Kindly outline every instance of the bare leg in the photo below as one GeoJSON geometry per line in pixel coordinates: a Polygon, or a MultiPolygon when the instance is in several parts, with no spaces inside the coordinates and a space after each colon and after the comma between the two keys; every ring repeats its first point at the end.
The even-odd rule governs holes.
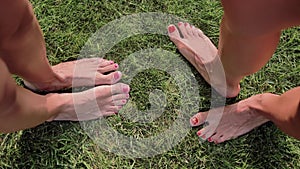
{"type": "MultiPolygon", "coordinates": [[[[209,125],[198,131],[197,134],[204,139],[208,139],[208,141],[212,142],[219,143],[235,138],[246,133],[250,131],[254,128],[270,120],[276,124],[281,130],[294,137],[300,140],[299,126],[300,128],[300,87],[297,87],[279,96],[274,94],[267,93],[256,95],[232,105],[225,107],[223,116],[216,130],[214,135],[210,136],[205,135],[211,130],[211,126],[209,125]]],[[[192,126],[197,126],[203,124],[207,117],[208,112],[202,112],[204,113],[199,113],[192,117],[190,122],[192,126]]],[[[223,113],[216,111],[211,111],[217,113],[223,113]]]]}
{"type": "MultiPolygon", "coordinates": [[[[300,16],[300,11],[293,7],[298,4],[299,6],[299,2],[293,0],[287,6],[284,1],[283,4],[278,4],[270,2],[263,2],[256,0],[251,2],[232,0],[224,0],[223,3],[225,13],[221,23],[220,30],[219,48],[218,50],[202,32],[202,31],[194,27],[187,23],[179,23],[178,26],[179,30],[174,25],[170,25],[168,29],[170,38],[175,44],[179,50],[195,67],[208,83],[211,83],[205,67],[218,67],[216,60],[216,57],[220,57],[223,65],[226,76],[227,88],[227,92],[226,97],[234,97],[240,92],[239,82],[243,77],[254,73],[264,66],[273,54],[279,41],[281,29],[299,24],[300,24],[300,21],[296,18],[300,16]],[[272,9],[266,14],[265,8],[272,9]],[[181,32],[183,37],[180,36],[179,31],[181,32]],[[284,5],[286,8],[281,9],[284,5]]],[[[215,89],[219,92],[218,85],[214,85],[215,89]]]]}
{"type": "Polygon", "coordinates": [[[0,80],[0,132],[10,132],[33,127],[48,120],[70,120],[74,121],[95,119],[104,116],[108,116],[117,113],[126,102],[129,96],[129,86],[124,84],[115,84],[121,77],[121,72],[115,72],[104,76],[103,73],[109,72],[117,69],[119,66],[110,61],[102,59],[86,59],[75,62],[70,62],[64,63],[51,67],[48,62],[45,52],[45,46],[41,31],[28,1],[24,0],[17,1],[3,0],[0,6],[0,80]],[[114,84],[112,85],[104,85],[82,92],[74,94],[49,94],[45,96],[38,95],[30,91],[16,85],[11,77],[11,73],[18,74],[29,82],[30,87],[42,90],[55,90],[67,87],[71,87],[73,80],[77,81],[79,85],[92,85],[94,74],[96,74],[95,84],[114,84]],[[74,77],[73,73],[75,64],[81,68],[81,72],[78,76],[74,77]],[[82,112],[76,112],[75,107],[85,107],[88,106],[89,110],[82,112]],[[79,98],[74,102],[73,97],[79,98]]]}
{"type": "MultiPolygon", "coordinates": [[[[169,35],[171,39],[177,46],[180,51],[195,67],[208,83],[210,83],[209,75],[206,69],[210,67],[214,68],[210,71],[219,71],[214,69],[220,68],[219,67],[216,56],[221,59],[226,77],[227,87],[227,92],[226,97],[234,97],[239,93],[240,89],[239,82],[245,76],[254,73],[267,63],[275,50],[280,36],[280,31],[273,33],[273,32],[268,35],[260,35],[252,36],[231,33],[225,25],[225,19],[223,19],[221,26],[221,32],[219,46],[219,51],[208,38],[205,36],[202,31],[194,27],[187,23],[179,23],[179,29],[185,38],[181,38],[177,29],[172,24],[169,28],[169,35]],[[246,41],[248,45],[244,45],[246,41]]],[[[218,92],[222,86],[214,86],[218,92]]],[[[220,76],[219,79],[223,79],[220,76]]]]}
{"type": "Polygon", "coordinates": [[[52,120],[72,120],[72,121],[96,119],[103,116],[108,116],[117,113],[126,102],[129,97],[129,86],[124,84],[116,84],[107,86],[103,85],[80,93],[72,94],[49,94],[45,96],[38,95],[30,91],[16,85],[5,63],[0,58],[0,73],[1,71],[0,80],[0,133],[7,133],[33,127],[44,122],[49,119],[52,120]],[[89,111],[83,112],[75,112],[74,106],[80,107],[88,105],[89,111]],[[73,97],[82,98],[76,102],[73,101],[73,97]],[[90,104],[96,102],[96,105],[90,104]]]}
{"type": "Polygon", "coordinates": [[[25,79],[29,87],[41,90],[56,90],[64,88],[68,88],[72,86],[72,80],[80,81],[77,84],[81,86],[90,85],[92,80],[96,76],[95,81],[96,85],[103,84],[115,84],[121,77],[121,72],[114,72],[107,75],[103,74],[118,69],[118,65],[113,62],[102,59],[85,59],[79,62],[80,67],[84,68],[82,74],[74,76],[74,70],[76,62],[67,62],[51,67],[46,56],[45,44],[42,33],[37,20],[34,14],[30,3],[26,0],[21,0],[19,1],[5,1],[1,2],[0,11],[1,9],[0,24],[0,56],[6,63],[10,72],[18,75],[25,79]]]}
{"type": "MultiPolygon", "coordinates": [[[[251,1],[229,0],[223,0],[224,14],[220,29],[219,49],[217,50],[203,33],[188,24],[179,25],[179,31],[183,33],[183,38],[179,36],[178,30],[174,25],[170,25],[168,30],[171,39],[177,46],[181,52],[197,69],[205,79],[209,82],[204,66],[214,64],[213,59],[220,56],[226,76],[227,88],[227,97],[232,97],[237,95],[239,91],[239,82],[245,76],[256,72],[266,63],[273,54],[278,43],[281,30],[296,25],[300,25],[300,12],[298,8],[300,5],[300,1],[295,0],[281,1],[269,0],[265,1],[255,0],[251,1]],[[192,32],[198,32],[197,34],[192,32]]],[[[270,120],[285,132],[299,139],[299,134],[296,132],[299,127],[299,87],[286,93],[281,96],[269,94],[264,94],[251,97],[236,104],[225,107],[223,116],[219,124],[211,124],[199,131],[198,133],[204,140],[211,136],[206,133],[212,133],[213,128],[212,125],[218,125],[216,132],[208,141],[222,142],[237,137],[270,120]],[[278,104],[281,102],[286,102],[286,104],[278,104]]],[[[199,113],[195,116],[191,118],[191,125],[196,126],[202,123],[207,116],[207,113],[199,113]]],[[[219,112],[215,108],[213,112],[219,112]]]]}
{"type": "Polygon", "coordinates": [[[170,38],[175,44],[186,59],[195,67],[205,80],[221,94],[225,97],[235,97],[239,93],[240,89],[239,83],[233,83],[232,80],[229,80],[228,75],[225,77],[222,67],[220,59],[218,55],[218,50],[204,33],[199,29],[194,27],[187,23],[181,23],[181,21],[178,25],[179,29],[183,36],[183,38],[180,37],[180,33],[174,25],[170,25],[168,29],[170,38]],[[223,88],[226,85],[226,94],[223,88]],[[226,84],[224,84],[225,79],[226,80],[226,84]]]}
{"type": "Polygon", "coordinates": [[[11,76],[4,62],[0,58],[0,70],[1,72],[0,79],[1,77],[0,86],[0,132],[11,132],[35,126],[41,123],[51,117],[56,112],[56,108],[53,108],[51,112],[48,112],[46,107],[47,99],[52,100],[52,97],[47,97],[34,94],[23,88],[16,85],[11,76]]]}
{"type": "Polygon", "coordinates": [[[300,24],[300,11],[294,6],[299,6],[300,2],[295,0],[281,1],[272,0],[262,1],[256,0],[250,1],[228,0],[222,0],[222,4],[224,8],[224,15],[221,24],[220,29],[219,48],[218,52],[224,68],[229,85],[238,84],[243,77],[254,73],[264,66],[272,56],[275,51],[278,44],[282,28],[283,29],[300,24]]]}

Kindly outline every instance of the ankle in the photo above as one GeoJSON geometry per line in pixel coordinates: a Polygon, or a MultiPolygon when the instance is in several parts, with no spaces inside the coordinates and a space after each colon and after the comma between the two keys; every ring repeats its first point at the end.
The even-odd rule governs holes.
{"type": "Polygon", "coordinates": [[[233,77],[227,74],[226,75],[227,94],[227,98],[230,98],[235,97],[239,94],[240,90],[240,82],[242,78],[243,77],[233,77]]]}
{"type": "Polygon", "coordinates": [[[240,90],[240,84],[238,83],[239,84],[231,85],[227,85],[227,96],[225,97],[229,98],[233,98],[237,96],[239,94],[240,90]]]}
{"type": "Polygon", "coordinates": [[[47,91],[56,90],[52,88],[56,86],[63,86],[63,84],[65,84],[66,79],[62,77],[57,74],[55,74],[48,79],[44,81],[43,80],[39,81],[34,81],[24,80],[24,84],[29,88],[35,90],[47,91]]]}
{"type": "Polygon", "coordinates": [[[227,72],[225,72],[226,78],[226,82],[229,87],[235,87],[239,86],[240,82],[243,78],[243,76],[241,76],[233,75],[227,72]]]}

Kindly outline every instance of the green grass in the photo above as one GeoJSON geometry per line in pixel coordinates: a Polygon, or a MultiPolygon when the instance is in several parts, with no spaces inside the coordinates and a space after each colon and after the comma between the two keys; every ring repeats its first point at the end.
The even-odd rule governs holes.
{"type": "MultiPolygon", "coordinates": [[[[177,145],[166,152],[153,157],[141,158],[129,158],[111,153],[99,148],[81,127],[79,123],[73,122],[54,122],[43,124],[34,128],[10,134],[0,134],[0,168],[150,168],[283,168],[300,168],[300,142],[285,135],[270,122],[237,139],[217,145],[209,143],[200,143],[195,133],[199,128],[191,129],[186,137],[177,145]]],[[[178,16],[187,20],[197,27],[201,28],[212,40],[216,44],[218,43],[219,25],[222,14],[222,9],[218,1],[206,0],[199,1],[191,0],[173,1],[169,0],[161,1],[110,1],[46,0],[42,1],[32,0],[35,12],[42,28],[47,44],[47,53],[51,64],[56,64],[64,61],[77,59],[82,48],[93,33],[108,23],[123,16],[145,12],[162,12],[178,16]]],[[[180,113],[179,109],[183,102],[180,98],[179,85],[166,71],[155,69],[146,69],[131,79],[131,100],[135,103],[138,110],[142,112],[151,109],[151,99],[157,100],[163,98],[149,98],[149,93],[155,89],[164,90],[166,108],[159,118],[149,123],[141,124],[124,117],[137,117],[135,113],[128,107],[122,111],[120,115],[107,118],[108,123],[116,130],[124,135],[145,138],[162,132],[170,126],[180,113]]],[[[269,92],[280,94],[294,87],[299,86],[300,79],[299,75],[300,67],[300,28],[293,28],[283,32],[280,45],[270,62],[259,72],[244,79],[241,84],[242,90],[237,99],[227,101],[232,103],[258,93],[269,92]]],[[[211,102],[210,93],[210,88],[191,65],[179,54],[175,47],[169,40],[167,36],[159,35],[144,34],[133,36],[123,40],[112,48],[105,57],[121,63],[133,53],[150,48],[160,48],[170,52],[177,56],[178,61],[170,64],[177,64],[183,62],[189,65],[197,81],[196,85],[199,90],[199,100],[196,104],[189,100],[183,100],[190,104],[189,113],[193,114],[200,110],[208,110],[211,102]]],[[[121,68],[124,72],[124,82],[128,81],[127,68],[121,68]]],[[[131,65],[136,66],[140,64],[133,60],[131,65]]],[[[183,85],[185,79],[181,77],[183,85]]]]}

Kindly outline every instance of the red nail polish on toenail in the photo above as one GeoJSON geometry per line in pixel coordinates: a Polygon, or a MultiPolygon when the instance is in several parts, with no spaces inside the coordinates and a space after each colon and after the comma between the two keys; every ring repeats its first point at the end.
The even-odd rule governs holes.
{"type": "Polygon", "coordinates": [[[212,142],[212,139],[210,138],[207,139],[208,142],[212,142]]]}
{"type": "Polygon", "coordinates": [[[182,22],[180,22],[179,21],[178,26],[181,26],[182,24],[182,22]]]}
{"type": "Polygon", "coordinates": [[[184,22],[184,26],[187,26],[189,24],[185,23],[184,22]]]}
{"type": "Polygon", "coordinates": [[[200,130],[199,132],[198,130],[197,135],[200,136],[201,134],[200,130]]]}
{"type": "Polygon", "coordinates": [[[199,121],[198,120],[195,116],[192,120],[193,125],[199,124],[198,123],[199,121]]]}
{"type": "Polygon", "coordinates": [[[117,68],[118,68],[118,64],[115,64],[114,67],[117,68]]]}
{"type": "Polygon", "coordinates": [[[168,29],[170,33],[173,33],[175,30],[175,26],[170,26],[168,29]]]}
{"type": "Polygon", "coordinates": [[[110,61],[110,64],[114,64],[114,61],[110,61]]]}

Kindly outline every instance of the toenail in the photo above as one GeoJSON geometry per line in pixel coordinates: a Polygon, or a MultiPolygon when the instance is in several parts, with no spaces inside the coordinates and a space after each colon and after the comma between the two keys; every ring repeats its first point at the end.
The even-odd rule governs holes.
{"type": "Polygon", "coordinates": [[[168,29],[170,33],[173,33],[175,30],[175,26],[169,26],[169,28],[168,29]]]}
{"type": "Polygon", "coordinates": [[[110,61],[110,64],[114,64],[114,61],[110,61]]]}
{"type": "Polygon", "coordinates": [[[114,67],[117,68],[118,68],[118,64],[115,64],[114,67]]]}
{"type": "Polygon", "coordinates": [[[198,123],[199,121],[198,120],[195,116],[192,120],[193,125],[199,124],[198,123]]]}
{"type": "Polygon", "coordinates": [[[114,74],[114,79],[116,79],[114,80],[119,79],[120,76],[118,72],[114,74]]]}
{"type": "Polygon", "coordinates": [[[199,132],[198,130],[197,135],[200,136],[201,134],[200,130],[199,132]]]}
{"type": "Polygon", "coordinates": [[[129,98],[129,94],[126,94],[126,98],[129,98]]]}
{"type": "Polygon", "coordinates": [[[123,90],[124,93],[127,93],[128,92],[128,88],[126,87],[124,87],[123,90]]]}
{"type": "Polygon", "coordinates": [[[208,138],[207,140],[208,142],[212,142],[212,138],[208,138]]]}
{"type": "Polygon", "coordinates": [[[181,26],[182,24],[182,22],[179,22],[178,25],[181,26]]]}
{"type": "Polygon", "coordinates": [[[189,24],[185,23],[184,22],[184,26],[187,26],[189,24]]]}
{"type": "Polygon", "coordinates": [[[126,101],[124,100],[121,102],[126,103],[126,101]]]}

